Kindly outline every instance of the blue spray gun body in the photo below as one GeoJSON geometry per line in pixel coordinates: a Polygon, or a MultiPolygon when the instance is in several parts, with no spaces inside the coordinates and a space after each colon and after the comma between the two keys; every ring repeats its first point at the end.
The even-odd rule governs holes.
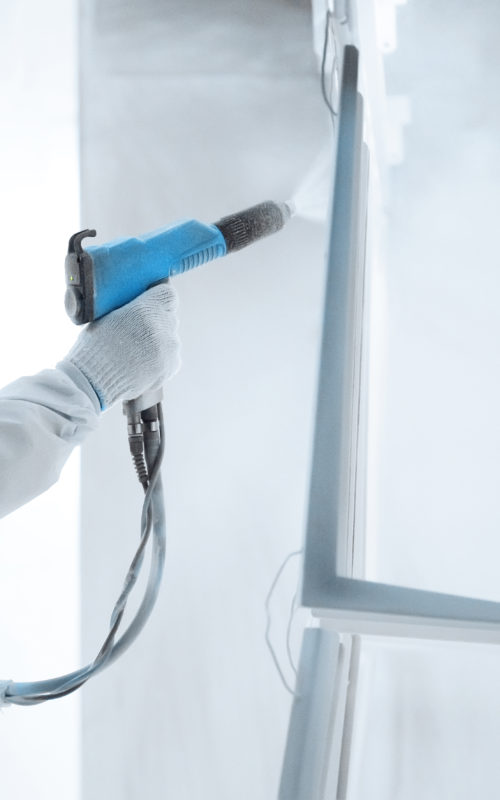
{"type": "Polygon", "coordinates": [[[220,231],[214,226],[205,225],[195,220],[191,220],[164,228],[136,238],[119,239],[103,246],[89,246],[87,251],[93,262],[95,281],[95,296],[94,319],[98,319],[116,308],[129,302],[153,284],[166,278],[174,276],[226,254],[226,243],[220,231]]]}
{"type": "Polygon", "coordinates": [[[293,212],[288,204],[268,201],[224,218],[213,224],[206,224],[193,220],[183,221],[138,237],[118,239],[103,245],[82,247],[82,239],[96,234],[93,230],[82,231],[71,237],[66,262],[66,293],[65,302],[67,313],[75,323],[82,324],[99,318],[132,300],[154,284],[240,249],[257,240],[281,229],[293,212]]]}

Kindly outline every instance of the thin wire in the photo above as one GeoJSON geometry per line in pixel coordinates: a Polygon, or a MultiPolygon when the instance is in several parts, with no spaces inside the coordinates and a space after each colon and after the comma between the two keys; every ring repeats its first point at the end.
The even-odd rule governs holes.
{"type": "MultiPolygon", "coordinates": [[[[329,98],[326,83],[326,62],[331,29],[330,22],[334,17],[333,13],[328,9],[326,13],[324,39],[321,69],[321,90],[324,101],[330,113],[333,125],[335,129],[335,117],[337,117],[338,113],[334,108],[329,98]]],[[[334,75],[338,64],[335,37],[333,35],[334,53],[334,58],[332,68],[332,75],[334,75]]]]}
{"type": "Polygon", "coordinates": [[[277,584],[288,562],[294,557],[302,554],[304,550],[299,550],[291,553],[287,556],[278,571],[272,583],[265,601],[266,617],[266,621],[265,640],[272,657],[280,678],[286,690],[296,698],[300,696],[290,687],[287,681],[282,670],[269,636],[271,624],[270,605],[271,599],[277,584]]]}

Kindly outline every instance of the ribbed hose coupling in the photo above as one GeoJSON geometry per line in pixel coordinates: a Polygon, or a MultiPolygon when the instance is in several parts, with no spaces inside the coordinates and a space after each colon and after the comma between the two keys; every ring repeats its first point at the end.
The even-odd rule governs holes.
{"type": "Polygon", "coordinates": [[[147,489],[148,483],[148,472],[145,460],[143,424],[139,415],[134,415],[134,419],[129,421],[127,426],[128,430],[128,439],[130,452],[132,457],[135,469],[139,480],[144,489],[147,489]]]}

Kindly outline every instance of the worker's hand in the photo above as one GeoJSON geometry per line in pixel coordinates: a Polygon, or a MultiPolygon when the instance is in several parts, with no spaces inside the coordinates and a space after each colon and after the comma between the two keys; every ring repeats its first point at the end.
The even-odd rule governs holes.
{"type": "Polygon", "coordinates": [[[158,388],[178,371],[180,364],[177,309],[178,305],[177,294],[169,281],[153,287],[126,305],[87,325],[66,357],[71,362],[85,375],[97,394],[102,409],[110,407],[117,399],[133,399],[150,389],[158,388]]]}

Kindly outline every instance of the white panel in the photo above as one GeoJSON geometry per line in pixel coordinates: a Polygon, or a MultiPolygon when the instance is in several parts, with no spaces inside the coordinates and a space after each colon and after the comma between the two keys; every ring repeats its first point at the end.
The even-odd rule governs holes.
{"type": "Polygon", "coordinates": [[[443,797],[464,800],[476,797],[482,800],[494,800],[498,795],[500,772],[498,753],[500,745],[500,651],[498,647],[409,642],[401,643],[367,639],[362,646],[347,800],[385,800],[390,797],[408,800],[439,800],[443,797]]]}

